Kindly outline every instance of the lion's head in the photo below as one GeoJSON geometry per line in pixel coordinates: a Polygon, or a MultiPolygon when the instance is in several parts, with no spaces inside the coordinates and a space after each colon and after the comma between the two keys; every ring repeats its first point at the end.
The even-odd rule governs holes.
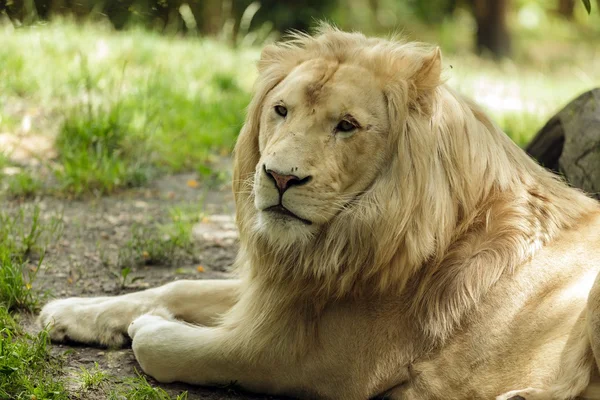
{"type": "Polygon", "coordinates": [[[258,139],[260,158],[255,169],[253,192],[257,216],[254,229],[276,241],[300,243],[310,240],[348,204],[370,187],[391,155],[389,148],[389,117],[380,79],[373,72],[357,63],[340,63],[337,59],[318,58],[303,62],[295,68],[265,97],[260,117],[260,127],[258,139]]]}
{"type": "MultiPolygon", "coordinates": [[[[235,150],[234,188],[241,241],[240,263],[249,263],[255,274],[282,281],[317,282],[327,292],[343,293],[368,287],[383,290],[403,285],[426,260],[442,260],[458,237],[489,216],[494,199],[502,198],[507,202],[529,199],[524,188],[537,179],[549,188],[562,187],[522,152],[473,104],[457,95],[441,81],[442,63],[439,49],[412,43],[374,39],[325,27],[314,37],[300,35],[287,42],[266,47],[262,53],[255,93],[235,150]]],[[[506,221],[522,226],[535,223],[513,220],[507,213],[506,221]]]]}
{"type": "MultiPolygon", "coordinates": [[[[258,160],[251,160],[253,175],[251,193],[255,209],[252,229],[275,243],[307,244],[344,209],[368,190],[379,179],[396,152],[398,138],[390,129],[399,111],[396,103],[406,103],[408,98],[397,99],[394,95],[412,96],[411,101],[417,102],[435,87],[440,80],[441,61],[439,51],[408,45],[402,49],[404,54],[387,67],[382,69],[385,53],[378,45],[397,51],[403,46],[382,41],[366,40],[361,36],[329,30],[317,39],[302,36],[284,45],[266,47],[261,57],[258,93],[250,112],[245,131],[256,143],[258,160]],[[390,87],[392,80],[401,87],[390,87]]],[[[237,148],[238,157],[250,157],[243,145],[244,132],[237,148]]]]}

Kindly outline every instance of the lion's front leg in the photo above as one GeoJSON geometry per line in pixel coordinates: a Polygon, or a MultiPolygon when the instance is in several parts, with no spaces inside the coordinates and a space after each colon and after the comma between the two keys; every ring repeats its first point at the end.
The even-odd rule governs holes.
{"type": "MultiPolygon", "coordinates": [[[[202,385],[225,385],[234,383],[248,390],[256,392],[274,394],[287,393],[290,387],[295,387],[298,377],[293,377],[294,373],[290,373],[289,363],[284,354],[279,358],[257,356],[260,361],[248,359],[248,353],[240,350],[238,339],[233,332],[220,327],[208,327],[196,326],[154,314],[146,314],[133,321],[129,327],[128,332],[132,340],[133,351],[143,371],[162,383],[179,382],[202,385]]],[[[253,342],[246,345],[252,346],[253,342]]]]}
{"type": "Polygon", "coordinates": [[[178,281],[159,287],[115,297],[73,298],[55,300],[43,307],[38,321],[42,327],[48,327],[51,339],[55,341],[71,340],[83,343],[96,344],[112,347],[119,347],[128,342],[127,328],[135,318],[146,313],[152,312],[168,318],[174,317],[197,324],[211,325],[219,315],[227,311],[237,300],[238,280],[201,280],[199,281],[178,281]]]}
{"type": "Polygon", "coordinates": [[[247,390],[272,395],[289,395],[302,398],[365,400],[385,391],[396,384],[405,380],[409,369],[394,369],[389,376],[373,375],[372,371],[377,368],[378,355],[371,352],[373,337],[355,334],[373,326],[358,307],[331,307],[316,320],[293,312],[296,306],[284,312],[279,308],[272,308],[261,314],[270,304],[253,295],[244,295],[232,310],[224,316],[221,324],[213,327],[196,326],[151,313],[140,317],[131,324],[128,330],[136,358],[144,371],[161,382],[180,382],[203,385],[226,385],[233,382],[247,390]]]}
{"type": "Polygon", "coordinates": [[[212,328],[193,326],[155,314],[147,314],[141,316],[132,322],[128,329],[128,333],[132,340],[132,347],[137,360],[145,373],[164,383],[177,381],[194,384],[225,383],[217,377],[223,373],[218,373],[214,376],[216,370],[214,365],[210,365],[210,347],[214,347],[217,335],[211,334],[212,328]]]}

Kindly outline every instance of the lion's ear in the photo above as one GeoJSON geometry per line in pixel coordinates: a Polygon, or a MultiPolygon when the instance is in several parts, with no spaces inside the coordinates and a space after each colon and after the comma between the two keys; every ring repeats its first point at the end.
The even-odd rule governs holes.
{"type": "Polygon", "coordinates": [[[410,108],[428,114],[431,112],[432,98],[434,91],[441,83],[441,76],[442,64],[440,47],[436,47],[432,52],[421,57],[416,70],[409,80],[409,86],[408,103],[410,108]]]}
{"type": "Polygon", "coordinates": [[[433,51],[425,56],[419,69],[418,69],[413,77],[415,85],[418,91],[429,91],[437,87],[441,83],[442,57],[440,48],[436,47],[433,51]]]}
{"type": "Polygon", "coordinates": [[[260,74],[267,68],[272,65],[281,61],[283,56],[284,49],[277,45],[273,44],[269,44],[264,47],[261,53],[260,59],[258,63],[258,68],[260,74]]]}

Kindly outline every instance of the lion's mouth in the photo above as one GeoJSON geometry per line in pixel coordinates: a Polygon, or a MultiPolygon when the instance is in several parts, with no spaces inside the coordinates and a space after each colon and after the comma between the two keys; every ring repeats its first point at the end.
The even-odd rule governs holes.
{"type": "Polygon", "coordinates": [[[307,225],[312,225],[312,222],[306,219],[300,217],[289,210],[279,203],[278,205],[271,206],[263,210],[263,211],[276,213],[277,214],[296,219],[307,225]]]}

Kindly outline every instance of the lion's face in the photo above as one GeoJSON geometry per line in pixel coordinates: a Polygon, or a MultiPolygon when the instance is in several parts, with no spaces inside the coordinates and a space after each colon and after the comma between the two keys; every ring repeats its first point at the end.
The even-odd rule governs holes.
{"type": "Polygon", "coordinates": [[[328,223],[349,203],[367,189],[376,178],[386,160],[389,122],[384,94],[375,76],[366,68],[350,64],[341,64],[323,59],[314,59],[301,64],[271,91],[263,103],[259,136],[260,159],[255,171],[254,188],[254,204],[258,213],[256,228],[277,241],[310,238],[323,225],[328,223]]]}

